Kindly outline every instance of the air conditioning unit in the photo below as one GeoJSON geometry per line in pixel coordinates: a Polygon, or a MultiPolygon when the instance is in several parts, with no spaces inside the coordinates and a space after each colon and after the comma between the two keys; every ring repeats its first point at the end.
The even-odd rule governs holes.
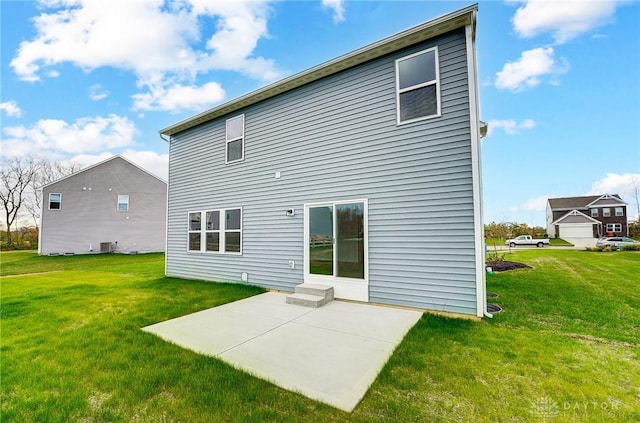
{"type": "Polygon", "coordinates": [[[111,253],[112,251],[112,243],[110,242],[101,242],[100,245],[100,252],[103,253],[111,253]]]}

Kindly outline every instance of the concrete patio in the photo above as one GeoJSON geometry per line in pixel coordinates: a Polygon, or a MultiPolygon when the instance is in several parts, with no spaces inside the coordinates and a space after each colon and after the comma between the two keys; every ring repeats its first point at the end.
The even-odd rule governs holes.
{"type": "Polygon", "coordinates": [[[404,336],[422,316],[421,312],[366,304],[334,301],[320,308],[310,308],[286,303],[286,294],[269,292],[146,327],[142,330],[155,334],[165,340],[199,353],[216,357],[236,367],[282,387],[349,412],[354,409],[404,336]]]}

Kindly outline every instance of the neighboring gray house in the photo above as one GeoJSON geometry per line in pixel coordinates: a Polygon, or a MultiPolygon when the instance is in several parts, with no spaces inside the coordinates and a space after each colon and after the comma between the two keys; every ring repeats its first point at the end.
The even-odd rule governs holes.
{"type": "Polygon", "coordinates": [[[480,129],[475,44],[476,6],[471,6],[425,23],[265,87],[161,130],[170,144],[166,272],[168,276],[256,284],[270,289],[291,291],[302,281],[332,285],[338,298],[407,306],[483,317],[486,306],[480,155],[480,129]]]}
{"type": "Polygon", "coordinates": [[[39,239],[39,254],[44,255],[53,254],[115,252],[159,252],[165,250],[166,238],[166,205],[167,183],[118,155],[109,159],[42,187],[42,206],[39,239]]]}
{"type": "Polygon", "coordinates": [[[556,238],[596,238],[606,236],[628,236],[627,205],[618,194],[597,195],[575,197],[553,198],[548,199],[546,210],[546,226],[549,237],[556,238]]]}

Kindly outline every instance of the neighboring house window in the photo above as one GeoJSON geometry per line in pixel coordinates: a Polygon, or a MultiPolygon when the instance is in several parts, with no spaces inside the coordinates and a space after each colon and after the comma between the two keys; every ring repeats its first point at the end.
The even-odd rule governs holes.
{"type": "Polygon", "coordinates": [[[199,212],[190,212],[188,225],[188,251],[203,252],[241,253],[242,237],[242,209],[236,208],[237,209],[215,210],[211,210],[199,212]],[[204,225],[201,224],[204,218],[204,225]]]}
{"type": "Polygon", "coordinates": [[[129,195],[118,195],[118,199],[117,208],[118,211],[128,211],[129,209],[129,195]]]}
{"type": "Polygon", "coordinates": [[[592,209],[591,210],[591,217],[598,217],[598,209],[594,209],[596,208],[592,209]]]}
{"type": "Polygon", "coordinates": [[[52,210],[57,210],[61,209],[61,194],[59,193],[50,193],[49,196],[49,209],[52,210]]]}
{"type": "Polygon", "coordinates": [[[616,207],[615,210],[615,216],[620,217],[624,216],[624,212],[622,207],[616,207]]]}
{"type": "Polygon", "coordinates": [[[610,224],[606,224],[606,231],[609,232],[621,232],[622,230],[622,225],[618,223],[608,223],[610,224]]]}
{"type": "Polygon", "coordinates": [[[430,49],[396,60],[397,106],[397,119],[399,124],[441,115],[440,114],[439,69],[437,46],[430,49]]]}
{"type": "Polygon", "coordinates": [[[240,115],[226,121],[226,163],[230,163],[243,160],[244,156],[244,115],[240,115]]]}
{"type": "Polygon", "coordinates": [[[610,217],[611,213],[610,215],[610,208],[603,208],[603,217],[610,217]]]}

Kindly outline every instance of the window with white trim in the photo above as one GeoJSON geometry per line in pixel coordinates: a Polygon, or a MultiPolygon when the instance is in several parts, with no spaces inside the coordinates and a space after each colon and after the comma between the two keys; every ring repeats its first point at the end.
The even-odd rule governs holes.
{"type": "Polygon", "coordinates": [[[623,207],[616,207],[615,210],[615,215],[616,217],[620,217],[624,216],[624,212],[623,207]]]}
{"type": "Polygon", "coordinates": [[[610,208],[603,208],[603,217],[610,217],[611,215],[610,208]]]}
{"type": "Polygon", "coordinates": [[[399,124],[440,116],[440,92],[438,51],[437,46],[427,50],[396,60],[396,86],[397,120],[399,124]]]}
{"type": "Polygon", "coordinates": [[[594,208],[592,208],[591,211],[591,217],[598,217],[599,213],[598,215],[598,209],[594,208]]]}
{"type": "Polygon", "coordinates": [[[202,236],[201,232],[202,228],[201,221],[201,212],[189,212],[188,231],[188,251],[202,251],[202,236]]]}
{"type": "Polygon", "coordinates": [[[129,209],[129,195],[118,195],[117,207],[117,211],[128,211],[129,209]]]}
{"type": "Polygon", "coordinates": [[[197,252],[242,253],[242,208],[234,208],[230,209],[208,210],[203,211],[189,212],[188,217],[188,251],[197,252]]]}
{"type": "Polygon", "coordinates": [[[224,212],[225,217],[224,230],[224,252],[241,253],[241,221],[242,209],[229,209],[224,212]]]}
{"type": "Polygon", "coordinates": [[[50,193],[49,196],[49,210],[60,210],[61,208],[61,193],[50,193]]]}
{"type": "Polygon", "coordinates": [[[212,211],[206,211],[206,221],[205,233],[206,241],[205,250],[209,252],[220,252],[220,210],[214,210],[212,211]]]}
{"type": "Polygon", "coordinates": [[[622,225],[619,223],[609,223],[607,224],[606,225],[606,232],[621,232],[622,230],[622,225]]]}
{"type": "Polygon", "coordinates": [[[239,115],[226,121],[226,136],[225,159],[226,164],[244,160],[244,124],[245,122],[244,115],[239,115]]]}

